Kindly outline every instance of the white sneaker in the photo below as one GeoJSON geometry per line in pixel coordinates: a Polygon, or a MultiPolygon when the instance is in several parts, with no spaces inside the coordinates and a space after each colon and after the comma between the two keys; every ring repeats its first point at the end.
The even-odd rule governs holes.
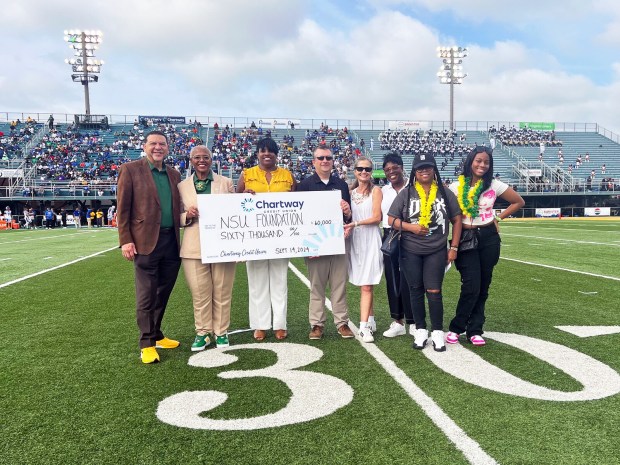
{"type": "Polygon", "coordinates": [[[411,336],[415,336],[416,326],[415,324],[411,324],[409,327],[409,333],[411,336]]]}
{"type": "Polygon", "coordinates": [[[383,332],[383,336],[386,337],[391,338],[399,336],[407,334],[406,333],[405,325],[398,323],[398,321],[393,321],[390,325],[389,329],[383,332]]]}
{"type": "Polygon", "coordinates": [[[446,348],[444,340],[444,332],[441,330],[434,330],[431,334],[431,338],[434,348],[435,351],[442,352],[446,350],[446,348]]]}
{"type": "Polygon", "coordinates": [[[416,329],[414,335],[414,340],[413,347],[416,349],[420,350],[424,348],[426,344],[428,337],[428,331],[425,329],[416,329]]]}
{"type": "Polygon", "coordinates": [[[370,327],[367,327],[360,329],[358,334],[362,341],[362,342],[369,343],[374,342],[374,339],[372,331],[370,327]]]}
{"type": "Polygon", "coordinates": [[[376,332],[377,327],[376,325],[376,321],[375,321],[370,322],[369,320],[368,325],[368,326],[373,333],[376,332]]]}

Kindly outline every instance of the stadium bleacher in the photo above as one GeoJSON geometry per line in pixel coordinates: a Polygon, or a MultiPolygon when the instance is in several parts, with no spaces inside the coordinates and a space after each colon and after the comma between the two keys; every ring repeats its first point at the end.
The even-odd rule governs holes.
{"type": "MultiPolygon", "coordinates": [[[[395,149],[403,155],[405,169],[409,172],[414,153],[381,143],[381,134],[388,130],[329,128],[313,121],[314,128],[252,128],[249,124],[244,127],[215,127],[205,124],[156,125],[146,128],[137,121],[133,123],[111,124],[108,130],[75,129],[69,124],[57,125],[51,136],[47,124],[21,122],[11,132],[11,121],[0,122],[0,168],[25,170],[21,183],[0,178],[0,198],[61,198],[65,199],[98,197],[112,202],[115,195],[115,180],[121,163],[141,157],[143,133],[155,128],[164,129],[170,138],[170,155],[166,162],[185,174],[189,166],[187,155],[195,144],[204,143],[214,151],[214,169],[236,181],[243,168],[255,163],[253,155],[256,140],[269,134],[281,145],[279,165],[289,168],[299,180],[312,172],[312,150],[319,143],[324,143],[334,148],[337,173],[345,179],[351,180],[350,167],[358,155],[371,157],[376,168],[380,170],[384,154],[395,149]]],[[[616,190],[620,176],[620,144],[596,132],[559,131],[553,134],[549,131],[536,131],[511,127],[499,137],[501,131],[488,133],[488,126],[480,129],[455,132],[454,145],[463,147],[461,153],[445,156],[441,153],[436,155],[444,179],[454,180],[463,156],[472,145],[491,145],[490,138],[495,138],[494,172],[501,180],[518,187],[521,192],[553,191],[616,190]],[[571,183],[569,187],[545,189],[536,186],[549,178],[553,182],[571,183]],[[534,171],[541,166],[545,168],[537,180],[528,179],[523,170],[534,171]],[[546,141],[545,153],[541,164],[539,158],[541,140],[546,141]],[[558,151],[561,147],[565,163],[559,163],[558,151]],[[580,167],[574,166],[578,155],[583,159],[580,167]],[[585,153],[589,153],[589,162],[585,160],[585,153]],[[605,174],[601,169],[605,164],[605,174]]],[[[444,135],[445,129],[433,130],[431,125],[431,133],[444,135]]],[[[421,136],[429,130],[420,130],[421,136]]]]}

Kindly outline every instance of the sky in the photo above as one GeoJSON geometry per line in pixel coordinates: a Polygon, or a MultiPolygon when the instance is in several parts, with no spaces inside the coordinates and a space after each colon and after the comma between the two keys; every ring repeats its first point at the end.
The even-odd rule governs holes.
{"type": "Polygon", "coordinates": [[[460,46],[469,49],[463,64],[467,77],[454,90],[454,117],[456,121],[529,121],[595,123],[620,135],[620,52],[620,2],[609,0],[576,1],[524,0],[517,2],[446,0],[264,0],[257,2],[238,0],[115,0],[79,2],[64,0],[19,0],[3,5],[0,17],[0,121],[5,113],[84,113],[84,93],[81,84],[71,82],[71,67],[63,62],[73,54],[63,39],[65,29],[102,30],[104,39],[96,55],[105,62],[98,82],[89,87],[92,114],[239,117],[256,118],[449,121],[449,86],[440,84],[437,75],[441,61],[437,56],[437,46],[460,46]]]}

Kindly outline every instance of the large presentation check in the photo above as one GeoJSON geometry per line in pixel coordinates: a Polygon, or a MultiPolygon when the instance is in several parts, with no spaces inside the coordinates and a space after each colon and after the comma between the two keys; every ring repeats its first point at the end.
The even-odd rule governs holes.
{"type": "Polygon", "coordinates": [[[198,200],[201,254],[203,263],[213,263],[246,260],[345,254],[345,249],[342,211],[340,207],[341,191],[314,192],[270,193],[258,194],[198,195],[198,200]]]}

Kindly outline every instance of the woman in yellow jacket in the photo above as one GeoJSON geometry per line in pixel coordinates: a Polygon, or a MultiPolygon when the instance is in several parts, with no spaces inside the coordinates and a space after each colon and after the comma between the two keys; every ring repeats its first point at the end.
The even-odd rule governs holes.
{"type": "MultiPolygon", "coordinates": [[[[273,327],[276,339],[281,340],[287,338],[287,286],[288,258],[281,259],[255,260],[246,262],[249,293],[249,312],[250,326],[254,331],[254,339],[258,341],[264,340],[266,336],[266,331],[273,327]]],[[[278,145],[272,138],[264,138],[258,141],[256,153],[258,160],[258,165],[245,170],[240,176],[237,186],[237,193],[243,193],[290,192],[296,190],[296,183],[290,171],[277,166],[278,145]]]]}

